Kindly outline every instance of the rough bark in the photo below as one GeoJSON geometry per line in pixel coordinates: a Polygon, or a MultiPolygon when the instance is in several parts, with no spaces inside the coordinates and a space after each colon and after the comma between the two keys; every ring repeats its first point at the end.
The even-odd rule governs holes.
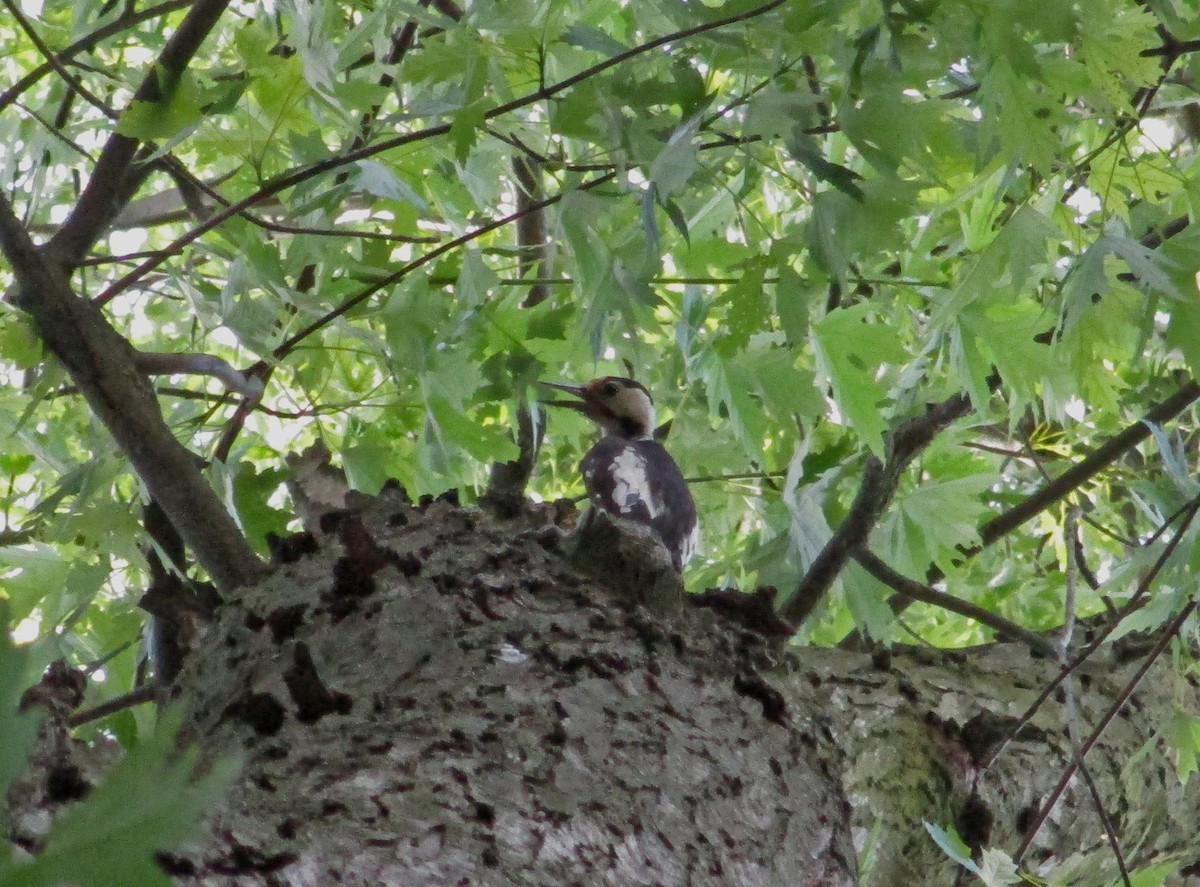
{"type": "MultiPolygon", "coordinates": [[[[209,757],[242,754],[245,768],[226,805],[211,814],[207,839],[163,859],[179,885],[663,885],[938,885],[955,883],[956,867],[930,841],[921,821],[955,826],[968,841],[1013,850],[1032,811],[1071,759],[1061,703],[1048,703],[984,775],[979,769],[1058,666],[1014,644],[963,651],[907,650],[875,655],[777,646],[751,628],[761,615],[731,596],[671,596],[659,568],[644,561],[636,537],[606,558],[569,556],[572,544],[538,512],[505,523],[446,498],[414,506],[395,491],[362,506],[362,517],[329,515],[323,550],[300,556],[221,611],[201,651],[185,666],[174,695],[187,712],[186,733],[209,757]]],[[[1183,789],[1155,736],[1179,701],[1195,709],[1200,693],[1171,679],[1169,664],[1158,666],[1086,762],[1135,865],[1173,853],[1196,855],[1192,821],[1200,788],[1183,789]]],[[[1071,869],[1111,862],[1092,802],[1080,784],[1072,787],[1039,837],[1029,861],[1063,883],[1071,869]]],[[[1110,647],[1108,658],[1078,675],[1077,699],[1084,726],[1093,723],[1137,663],[1126,648],[1110,647]]]]}

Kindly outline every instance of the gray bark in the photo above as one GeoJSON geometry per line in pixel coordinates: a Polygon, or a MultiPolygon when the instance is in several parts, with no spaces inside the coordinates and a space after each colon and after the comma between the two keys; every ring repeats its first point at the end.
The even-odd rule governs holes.
{"type": "MultiPolygon", "coordinates": [[[[226,804],[211,813],[206,839],[164,858],[179,885],[222,887],[273,885],[939,885],[953,884],[959,870],[930,840],[921,821],[954,827],[980,845],[1013,850],[1029,817],[1071,759],[1061,703],[1049,701],[985,775],[978,767],[1058,667],[1012,644],[956,652],[912,649],[877,655],[774,645],[745,626],[750,617],[677,596],[636,535],[618,540],[609,557],[568,557],[543,512],[504,522],[446,499],[414,507],[397,494],[386,494],[337,526],[321,552],[281,566],[270,579],[225,607],[176,685],[175,698],[186,710],[185,735],[211,758],[239,753],[246,765],[226,804]]],[[[1157,666],[1086,761],[1133,866],[1176,854],[1193,862],[1197,779],[1183,789],[1162,743],[1152,741],[1179,701],[1196,711],[1196,687],[1176,681],[1168,665],[1157,666]]],[[[1027,861],[1055,883],[1116,868],[1093,807],[1081,783],[1075,783],[1040,834],[1027,861]]],[[[1094,723],[1137,663],[1111,650],[1076,680],[1083,729],[1094,723]]]]}

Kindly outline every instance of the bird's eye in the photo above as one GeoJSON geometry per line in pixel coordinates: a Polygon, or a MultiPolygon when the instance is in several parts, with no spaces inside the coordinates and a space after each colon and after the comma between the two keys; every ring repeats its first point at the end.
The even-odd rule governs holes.
{"type": "Polygon", "coordinates": [[[620,390],[620,385],[614,381],[609,381],[603,385],[601,390],[603,395],[607,397],[615,396],[620,390]]]}

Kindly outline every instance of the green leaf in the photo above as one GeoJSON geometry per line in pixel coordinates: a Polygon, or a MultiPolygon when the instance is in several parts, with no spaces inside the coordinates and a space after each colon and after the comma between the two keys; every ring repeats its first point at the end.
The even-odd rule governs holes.
{"type": "Polygon", "coordinates": [[[659,196],[655,188],[655,193],[660,204],[666,213],[673,226],[680,234],[689,246],[691,242],[687,219],[683,211],[672,198],[659,196]]]}
{"type": "Polygon", "coordinates": [[[896,615],[888,604],[889,590],[856,562],[847,565],[840,584],[848,607],[856,624],[873,640],[887,642],[892,639],[892,628],[896,622],[896,615]]]}
{"type": "Polygon", "coordinates": [[[482,425],[469,419],[448,401],[439,397],[429,400],[429,417],[438,439],[443,446],[449,445],[458,446],[479,462],[508,461],[516,459],[520,451],[506,429],[493,425],[482,425]]]}
{"type": "Polygon", "coordinates": [[[166,76],[159,72],[159,79],[163,97],[156,101],[133,100],[121,115],[116,130],[122,135],[145,141],[165,141],[192,129],[201,121],[207,97],[199,85],[194,74],[185,71],[175,84],[168,84],[166,76]]]}
{"type": "Polygon", "coordinates": [[[585,23],[577,22],[565,31],[561,38],[567,44],[591,51],[599,52],[609,57],[617,56],[627,51],[628,47],[594,26],[585,23]]]}
{"type": "Polygon", "coordinates": [[[356,182],[362,189],[371,194],[388,199],[407,202],[424,214],[429,212],[430,208],[427,202],[399,176],[382,163],[370,160],[361,160],[356,163],[357,171],[356,182]]]}
{"type": "Polygon", "coordinates": [[[1006,56],[993,62],[980,82],[978,95],[984,107],[983,114],[984,126],[982,136],[986,145],[989,139],[998,138],[1006,153],[1040,171],[1050,171],[1059,149],[1059,142],[1054,127],[1067,122],[1055,94],[1041,90],[1036,79],[1014,69],[1014,64],[1020,64],[1020,57],[1006,56]]]}
{"type": "Polygon", "coordinates": [[[775,304],[780,323],[789,344],[797,345],[807,341],[809,329],[809,302],[808,293],[800,276],[785,264],[777,269],[778,279],[775,290],[775,304]]]}
{"type": "Polygon", "coordinates": [[[912,575],[923,575],[932,562],[948,572],[956,559],[962,557],[957,547],[978,544],[978,526],[989,509],[981,499],[994,483],[992,475],[977,475],[940,482],[926,482],[899,497],[895,506],[881,522],[876,532],[885,543],[888,559],[902,572],[912,575]]]}
{"type": "Polygon", "coordinates": [[[374,426],[368,426],[357,431],[341,451],[342,461],[348,482],[353,489],[372,495],[377,494],[389,478],[389,458],[393,450],[384,434],[374,426]]]}
{"type": "Polygon", "coordinates": [[[978,875],[987,887],[1006,887],[1020,882],[1021,878],[1016,865],[1010,856],[1003,851],[991,848],[984,848],[981,854],[978,875]]]}
{"type": "Polygon", "coordinates": [[[18,621],[28,616],[50,590],[60,589],[64,586],[70,567],[62,551],[44,543],[32,542],[24,545],[0,547],[0,587],[8,602],[12,618],[18,621]]]}
{"type": "Polygon", "coordinates": [[[36,738],[39,724],[39,712],[37,708],[18,714],[18,706],[25,684],[28,654],[27,650],[13,646],[10,639],[11,615],[6,603],[0,600],[0,652],[0,797],[5,797],[12,781],[23,771],[36,738]]]}
{"type": "Polygon", "coordinates": [[[1105,248],[1125,261],[1131,272],[1135,275],[1142,286],[1154,291],[1178,297],[1182,296],[1171,277],[1169,272],[1170,262],[1162,253],[1147,247],[1137,241],[1125,236],[1106,235],[1097,242],[1097,246],[1105,248]]]}
{"type": "Polygon", "coordinates": [[[1198,762],[1198,752],[1200,752],[1200,719],[1177,710],[1172,717],[1167,733],[1169,741],[1175,752],[1176,772],[1182,786],[1186,787],[1191,774],[1200,770],[1198,762]]]}
{"type": "Polygon", "coordinates": [[[979,868],[972,858],[972,851],[963,841],[953,826],[944,828],[927,821],[921,822],[937,846],[953,860],[971,872],[979,875],[979,868]]]}
{"type": "Polygon", "coordinates": [[[469,249],[464,252],[462,265],[455,288],[457,299],[463,308],[473,308],[487,301],[490,293],[497,284],[497,276],[484,261],[480,251],[473,249],[469,249]]]}
{"type": "Polygon", "coordinates": [[[818,179],[831,185],[856,200],[864,200],[863,191],[857,183],[863,177],[847,167],[829,161],[817,147],[812,138],[801,133],[796,133],[788,142],[787,147],[791,156],[811,170],[818,179]]]}
{"type": "Polygon", "coordinates": [[[223,796],[240,766],[232,759],[219,760],[200,775],[195,753],[179,753],[174,745],[178,719],[168,718],[151,739],[133,747],[85,799],[66,810],[52,829],[44,852],[26,864],[11,864],[0,869],[0,887],[55,887],[67,883],[87,887],[151,887],[157,885],[168,887],[172,882],[156,861],[154,854],[173,849],[201,829],[203,813],[223,796]]]}
{"type": "Polygon", "coordinates": [[[464,163],[472,153],[480,132],[486,121],[486,112],[490,104],[484,97],[487,84],[487,58],[481,43],[469,43],[462,60],[461,81],[462,98],[460,107],[454,114],[451,121],[450,134],[455,150],[455,156],[459,163],[464,163]]]}
{"type": "Polygon", "coordinates": [[[833,389],[834,396],[848,423],[877,455],[884,456],[883,435],[889,424],[885,417],[886,391],[876,377],[881,366],[888,363],[898,364],[907,360],[907,354],[901,346],[897,329],[868,317],[869,305],[861,304],[831,312],[812,327],[812,340],[822,374],[833,389]]]}
{"type": "Polygon", "coordinates": [[[768,325],[769,311],[769,302],[764,282],[767,263],[761,259],[750,263],[736,284],[728,288],[716,304],[727,307],[726,322],[727,333],[716,345],[724,354],[731,355],[746,348],[752,335],[768,325]]]}
{"type": "Polygon", "coordinates": [[[1151,12],[1121,3],[1100,2],[1087,8],[1087,13],[1079,16],[1079,55],[1094,83],[1114,107],[1123,111],[1132,111],[1130,97],[1134,91],[1132,87],[1147,86],[1157,81],[1162,72],[1158,59],[1142,55],[1142,51],[1159,46],[1161,39],[1155,28],[1160,23],[1151,12]]]}
{"type": "Polygon", "coordinates": [[[1166,342],[1169,346],[1180,350],[1193,374],[1200,378],[1200,296],[1194,294],[1180,300],[1172,305],[1166,337],[1166,342]]]}
{"type": "Polygon", "coordinates": [[[5,311],[0,322],[0,358],[13,363],[23,369],[35,366],[44,359],[44,348],[31,323],[16,312],[5,311]]]}
{"type": "Polygon", "coordinates": [[[681,124],[672,132],[665,145],[650,164],[647,176],[650,182],[655,187],[659,200],[666,200],[682,191],[698,167],[698,158],[696,137],[701,120],[698,115],[681,124]]]}
{"type": "Polygon", "coordinates": [[[767,425],[761,403],[756,396],[757,386],[753,368],[736,360],[725,360],[719,357],[716,352],[709,352],[701,364],[712,410],[717,420],[728,427],[749,456],[761,456],[762,444],[767,425]]]}

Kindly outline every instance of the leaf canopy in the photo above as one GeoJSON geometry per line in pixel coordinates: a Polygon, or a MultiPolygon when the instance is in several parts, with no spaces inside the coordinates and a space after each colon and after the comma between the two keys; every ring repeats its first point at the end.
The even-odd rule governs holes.
{"type": "MultiPolygon", "coordinates": [[[[163,412],[179,441],[215,462],[212,480],[256,547],[293,520],[280,487],[283,455],[324,439],[357,487],[371,492],[392,476],[419,494],[454,486],[479,496],[493,462],[514,459],[518,403],[536,401],[538,379],[586,379],[632,367],[672,424],[668,445],[695,486],[708,548],[686,576],[690,585],[777,583],[788,593],[853,506],[865,465],[888,458],[894,430],[950,396],[966,393],[972,407],[901,472],[894,498],[867,541],[898,570],[922,581],[935,566],[944,589],[1037,630],[1060,625],[1068,548],[1087,568],[1074,605],[1083,617],[1130,599],[1135,585],[1124,568],[1192,496],[1154,441],[1127,448],[997,541],[982,530],[1166,400],[1200,366],[1196,195],[1196,7],[1120,0],[964,3],[600,2],[373,3],[359,0],[230,4],[185,70],[168,75],[154,61],[187,12],[185,3],[133,9],[45,0],[0,21],[0,184],[29,230],[44,241],[89,195],[101,150],[119,137],[150,143],[135,162],[144,182],[75,268],[71,280],[139,350],[204,352],[271,370],[265,400],[243,420],[215,380],[159,379],[163,412]],[[1069,507],[1082,509],[1078,540],[1064,538],[1069,507]],[[147,76],[157,77],[158,97],[137,92],[147,76]]],[[[10,299],[0,311],[0,429],[4,432],[0,588],[37,665],[60,657],[89,662],[135,640],[144,571],[136,509],[145,492],[10,299]]],[[[991,637],[979,623],[921,604],[896,617],[882,585],[847,572],[800,634],[806,641],[837,642],[857,623],[878,638],[960,646],[991,637]]],[[[545,499],[582,492],[576,464],[593,437],[582,419],[536,412],[546,435],[530,491],[545,499]]],[[[1187,539],[1156,580],[1182,608],[1195,584],[1195,528],[1181,528],[1187,539]]],[[[1198,421],[1190,400],[1160,423],[1190,467],[1198,421]]],[[[132,649],[105,665],[111,689],[129,685],[135,668],[132,649]]],[[[1180,742],[1182,773],[1195,769],[1188,743],[1180,742]]]]}

